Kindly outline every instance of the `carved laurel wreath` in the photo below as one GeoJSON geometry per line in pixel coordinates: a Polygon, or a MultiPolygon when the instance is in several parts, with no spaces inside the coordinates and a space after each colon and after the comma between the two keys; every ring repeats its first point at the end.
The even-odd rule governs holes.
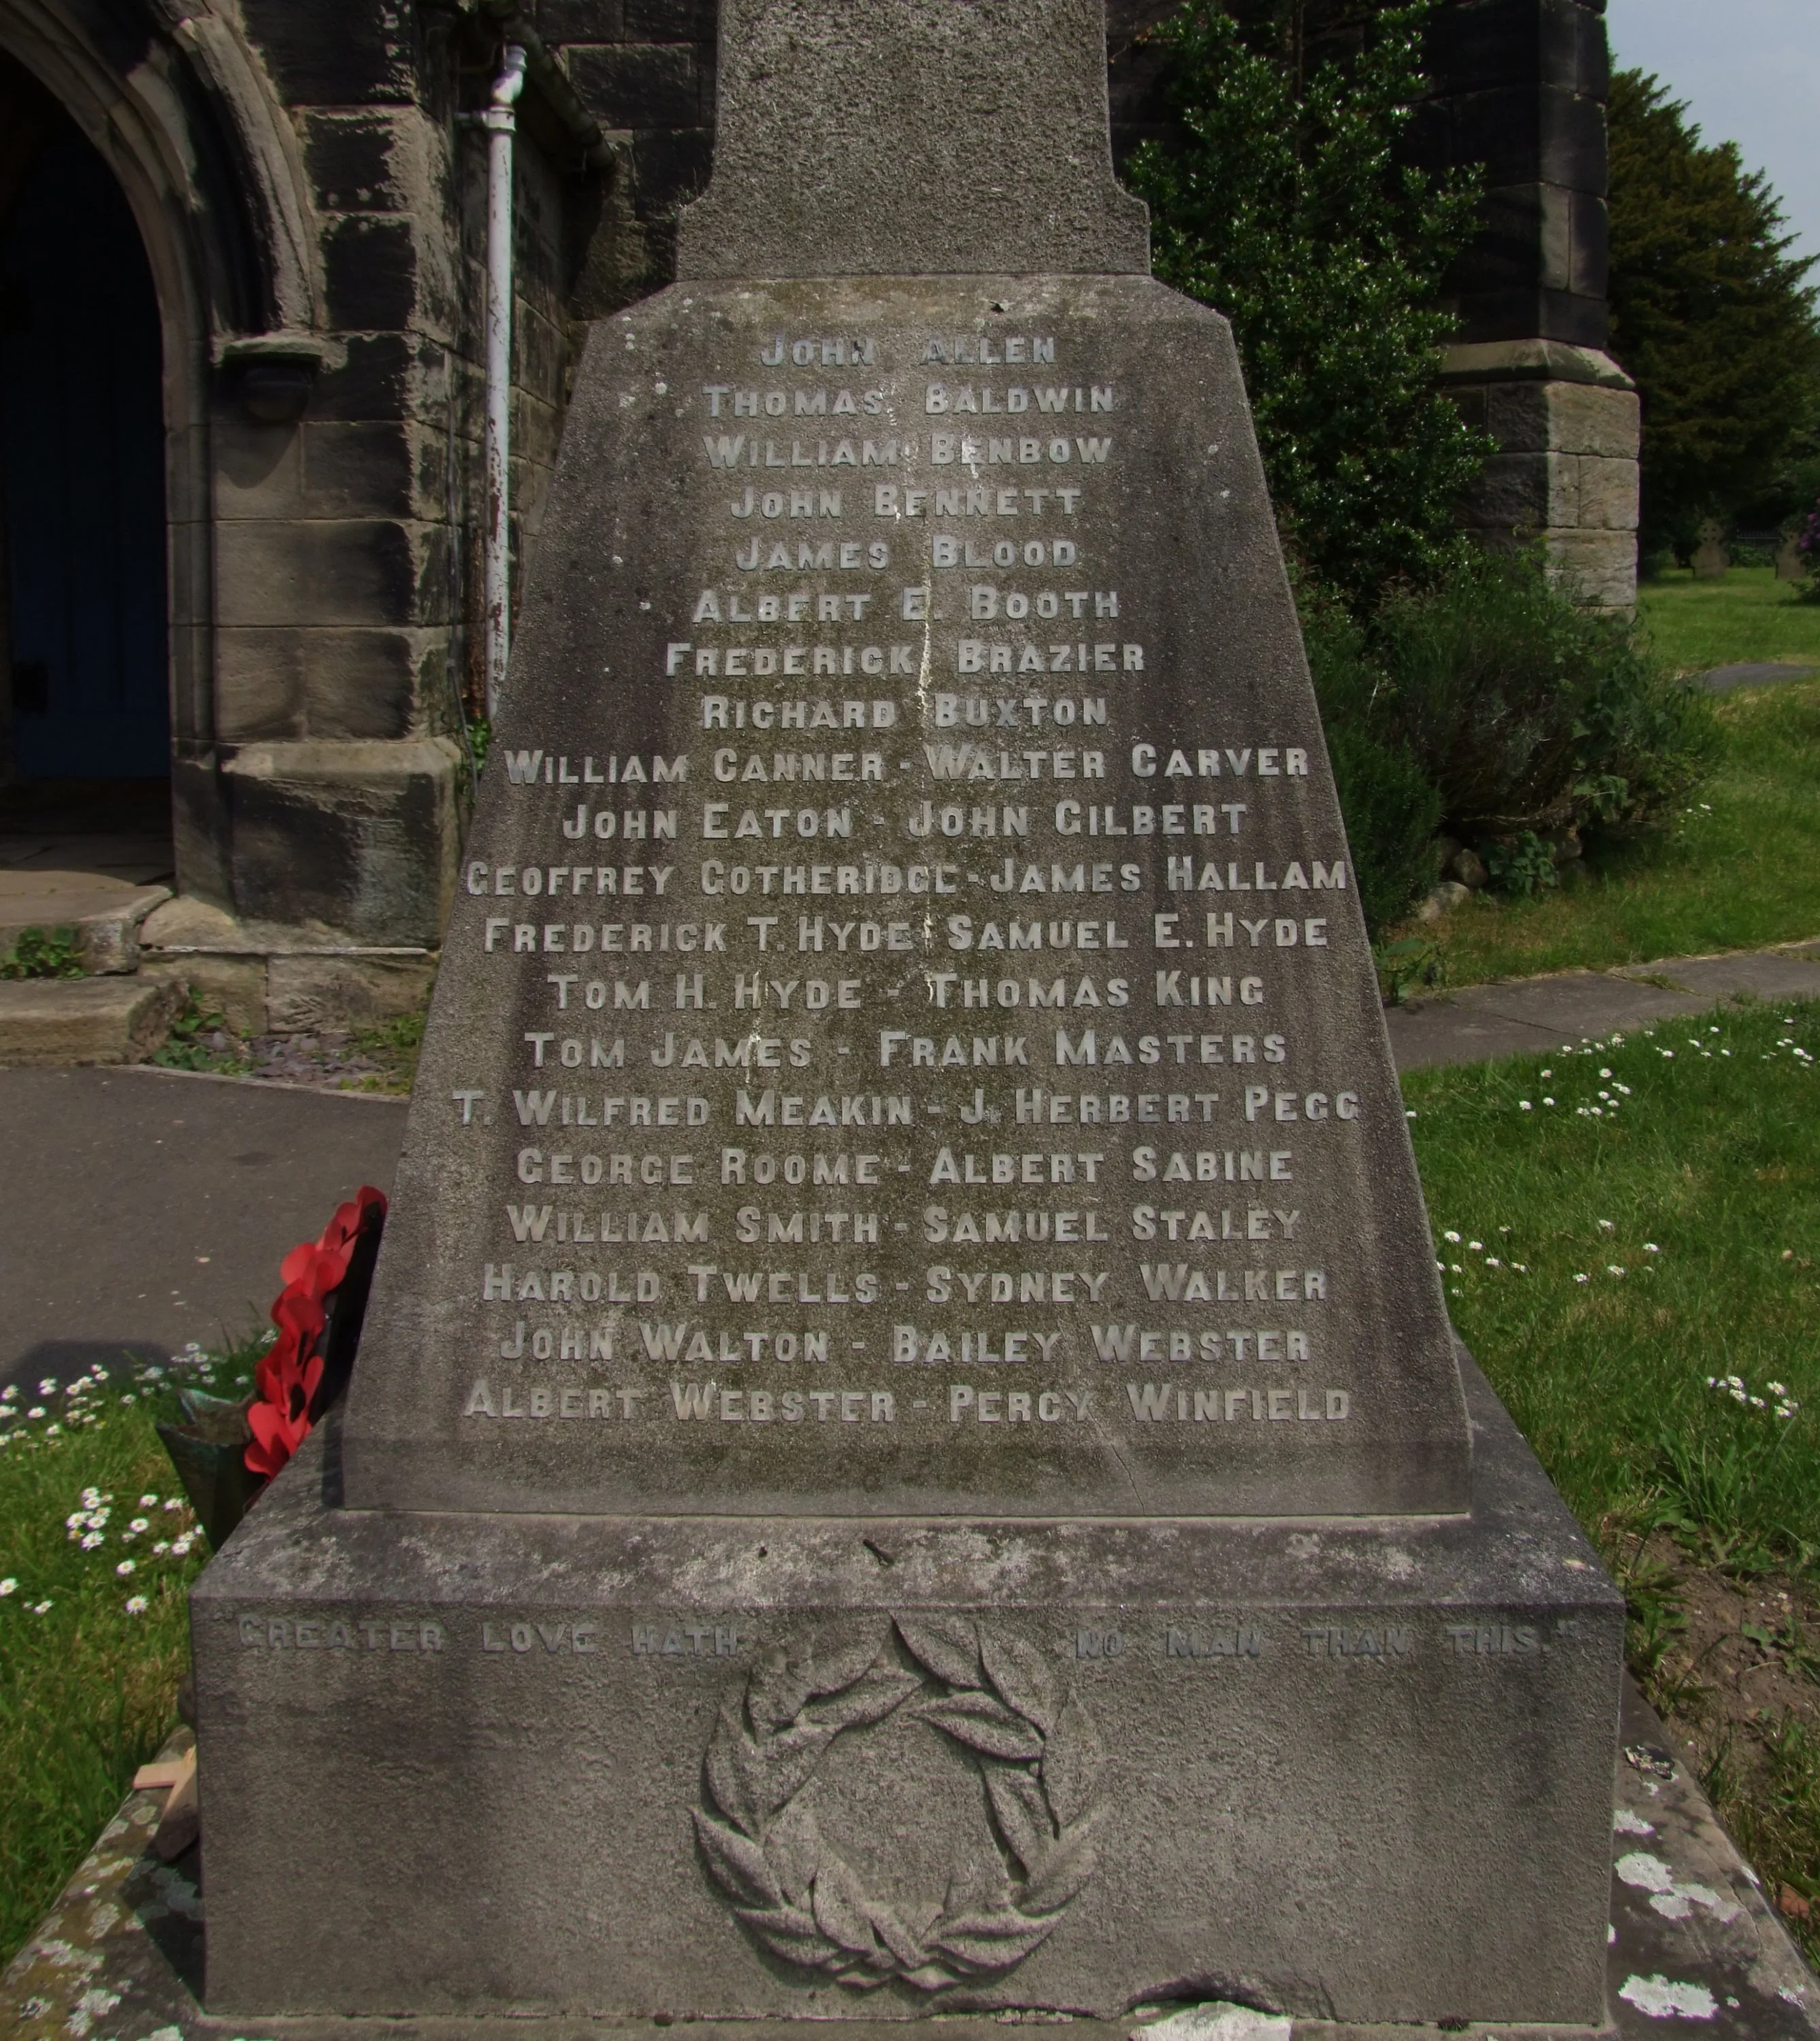
{"type": "Polygon", "coordinates": [[[1030,1645],[963,1620],[901,1616],[824,1651],[773,1652],[723,1697],[704,1767],[707,1810],[695,1812],[696,1829],[710,1871],[755,1939],[772,1954],[867,1989],[898,1978],[925,1992],[1018,1963],[1052,1932],[1063,1911],[1094,1875],[1094,1791],[1104,1753],[1096,1729],[1077,1697],[1061,1695],[1044,1657],[1030,1645]],[[883,1719],[918,1694],[916,1715],[978,1755],[995,1829],[1023,1877],[1001,1870],[994,1888],[952,1879],[945,1901],[909,1917],[871,1896],[822,1837],[800,1797],[836,1736],[883,1719]],[[893,1628],[920,1673],[882,1656],[893,1628]]]}

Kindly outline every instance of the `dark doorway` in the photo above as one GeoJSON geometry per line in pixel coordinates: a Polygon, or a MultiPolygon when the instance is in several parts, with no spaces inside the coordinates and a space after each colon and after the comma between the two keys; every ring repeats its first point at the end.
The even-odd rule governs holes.
{"type": "Polygon", "coordinates": [[[100,155],[32,82],[9,63],[0,78],[0,105],[12,130],[0,168],[0,525],[5,552],[0,652],[0,777],[16,782],[165,780],[170,773],[170,715],[167,681],[165,461],[161,331],[153,280],[136,226],[120,188],[100,155]]]}

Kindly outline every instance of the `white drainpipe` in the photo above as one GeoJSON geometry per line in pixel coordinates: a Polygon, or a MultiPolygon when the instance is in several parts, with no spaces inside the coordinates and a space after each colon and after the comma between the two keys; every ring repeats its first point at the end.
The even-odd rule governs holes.
{"type": "Polygon", "coordinates": [[[510,421],[513,289],[513,165],[516,107],[525,82],[526,52],[516,44],[508,45],[481,120],[488,134],[487,292],[486,313],[486,406],[484,471],[487,514],[484,556],[486,704],[490,719],[497,715],[509,659],[510,640],[509,537],[510,509],[510,421]]]}

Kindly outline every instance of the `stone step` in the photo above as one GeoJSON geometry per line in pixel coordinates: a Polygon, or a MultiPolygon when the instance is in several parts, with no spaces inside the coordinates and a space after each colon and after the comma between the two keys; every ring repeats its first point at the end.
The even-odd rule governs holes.
{"type": "Polygon", "coordinates": [[[163,1040],[186,994],[182,979],[162,973],[0,982],[0,1065],[41,1066],[128,1063],[144,1061],[163,1040]]]}
{"type": "Polygon", "coordinates": [[[33,868],[0,869],[0,957],[9,956],[27,929],[73,931],[84,968],[90,974],[132,973],[139,963],[141,925],[148,914],[173,896],[168,886],[142,884],[101,873],[71,869],[33,868]]]}

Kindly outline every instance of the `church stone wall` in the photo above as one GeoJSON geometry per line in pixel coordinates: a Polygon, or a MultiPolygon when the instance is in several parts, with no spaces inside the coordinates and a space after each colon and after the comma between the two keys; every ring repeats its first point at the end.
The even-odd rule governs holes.
{"type": "MultiPolygon", "coordinates": [[[[267,158],[300,165],[283,276],[245,235],[223,255],[219,198],[191,193],[199,270],[247,276],[205,303],[180,337],[208,415],[185,425],[187,460],[205,444],[206,488],[183,498],[203,512],[184,658],[206,670],[185,687],[178,844],[184,892],[165,929],[171,946],[269,957],[296,949],[288,930],[344,959],[322,966],[326,986],[348,982],[348,956],[429,957],[448,912],[467,803],[459,702],[478,707],[485,147],[461,116],[484,103],[503,32],[529,27],[613,148],[610,170],[588,169],[561,90],[527,87],[519,130],[513,497],[517,576],[534,546],[586,322],[659,288],[674,274],[677,211],[709,181],[717,90],[714,0],[530,0],[513,17],[504,0],[243,0],[230,30],[248,86],[218,111],[224,132],[268,131],[267,158]],[[295,411],[261,401],[257,367],[270,356],[309,369],[295,411]]],[[[1448,387],[1503,447],[1466,513],[1490,540],[1535,531],[1596,599],[1621,607],[1634,593],[1635,395],[1604,353],[1604,27],[1600,0],[1452,0],[1434,27],[1435,92],[1417,131],[1425,161],[1487,162],[1486,230],[1459,271],[1461,338],[1445,364],[1448,387]]],[[[1115,155],[1168,128],[1158,58],[1143,34],[1167,10],[1155,0],[1109,0],[1107,48],[1115,155]]],[[[209,136],[208,91],[191,93],[189,159],[220,184],[224,151],[209,136]]],[[[313,967],[289,956],[284,1012],[300,1025],[332,1009],[296,987],[313,967]]],[[[182,51],[148,16],[144,42],[177,67],[182,51]]],[[[55,0],[75,36],[87,34],[88,0],[55,0]]]]}

